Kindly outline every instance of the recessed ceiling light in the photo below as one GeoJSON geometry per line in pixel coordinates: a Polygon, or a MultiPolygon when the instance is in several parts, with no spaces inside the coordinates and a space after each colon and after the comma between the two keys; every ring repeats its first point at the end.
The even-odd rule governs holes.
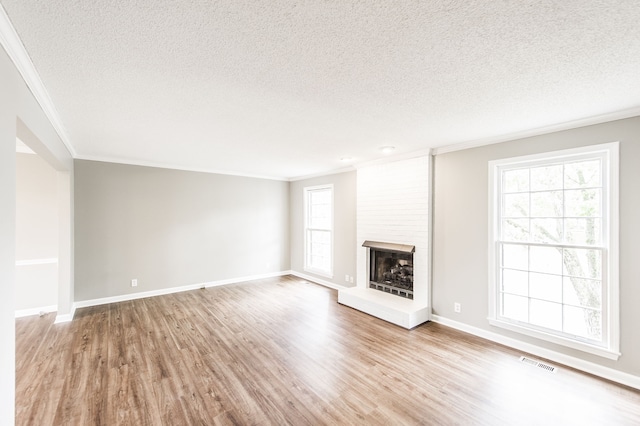
{"type": "Polygon", "coordinates": [[[349,162],[353,160],[353,158],[351,157],[344,157],[340,158],[340,161],[343,162],[349,162]]]}
{"type": "Polygon", "coordinates": [[[384,154],[388,154],[392,153],[395,149],[395,147],[393,146],[384,146],[380,148],[380,151],[384,154]]]}

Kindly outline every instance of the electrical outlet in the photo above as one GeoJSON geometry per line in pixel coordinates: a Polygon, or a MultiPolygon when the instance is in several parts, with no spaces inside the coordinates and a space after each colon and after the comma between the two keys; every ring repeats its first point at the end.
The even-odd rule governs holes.
{"type": "Polygon", "coordinates": [[[346,274],[345,277],[345,281],[348,282],[349,282],[349,278],[350,278],[348,274],[346,274]]]}
{"type": "Polygon", "coordinates": [[[456,313],[460,313],[461,311],[461,304],[457,302],[455,302],[454,305],[454,310],[456,313]]]}
{"type": "Polygon", "coordinates": [[[131,287],[136,287],[138,284],[138,280],[136,279],[132,279],[131,282],[131,287]]]}
{"type": "Polygon", "coordinates": [[[351,282],[349,283],[354,283],[354,278],[355,277],[351,276],[349,281],[351,282]]]}

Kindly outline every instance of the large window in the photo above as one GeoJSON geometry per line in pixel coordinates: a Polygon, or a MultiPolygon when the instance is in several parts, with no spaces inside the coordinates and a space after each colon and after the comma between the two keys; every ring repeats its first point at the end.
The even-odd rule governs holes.
{"type": "Polygon", "coordinates": [[[311,272],[332,278],[333,272],[333,185],[320,186],[304,188],[305,212],[305,270],[311,272]]]}
{"type": "Polygon", "coordinates": [[[617,207],[618,143],[614,143],[490,162],[490,319],[492,324],[614,359],[618,357],[617,207]]]}

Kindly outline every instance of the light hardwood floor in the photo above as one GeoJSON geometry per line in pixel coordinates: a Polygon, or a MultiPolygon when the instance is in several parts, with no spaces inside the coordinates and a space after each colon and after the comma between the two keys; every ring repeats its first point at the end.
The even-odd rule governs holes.
{"type": "Polygon", "coordinates": [[[54,314],[16,320],[17,350],[17,425],[184,425],[267,424],[318,425],[475,424],[482,425],[635,425],[640,424],[640,392],[562,367],[556,375],[518,362],[520,352],[430,322],[408,331],[336,303],[337,292],[290,276],[80,309],[72,323],[53,325],[54,314]]]}

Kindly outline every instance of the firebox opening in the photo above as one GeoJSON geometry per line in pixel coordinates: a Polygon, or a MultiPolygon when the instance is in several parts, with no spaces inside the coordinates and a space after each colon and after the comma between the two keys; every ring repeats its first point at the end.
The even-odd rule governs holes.
{"type": "Polygon", "coordinates": [[[370,248],[370,278],[369,287],[378,290],[409,299],[413,299],[413,253],[381,250],[370,248]]]}

